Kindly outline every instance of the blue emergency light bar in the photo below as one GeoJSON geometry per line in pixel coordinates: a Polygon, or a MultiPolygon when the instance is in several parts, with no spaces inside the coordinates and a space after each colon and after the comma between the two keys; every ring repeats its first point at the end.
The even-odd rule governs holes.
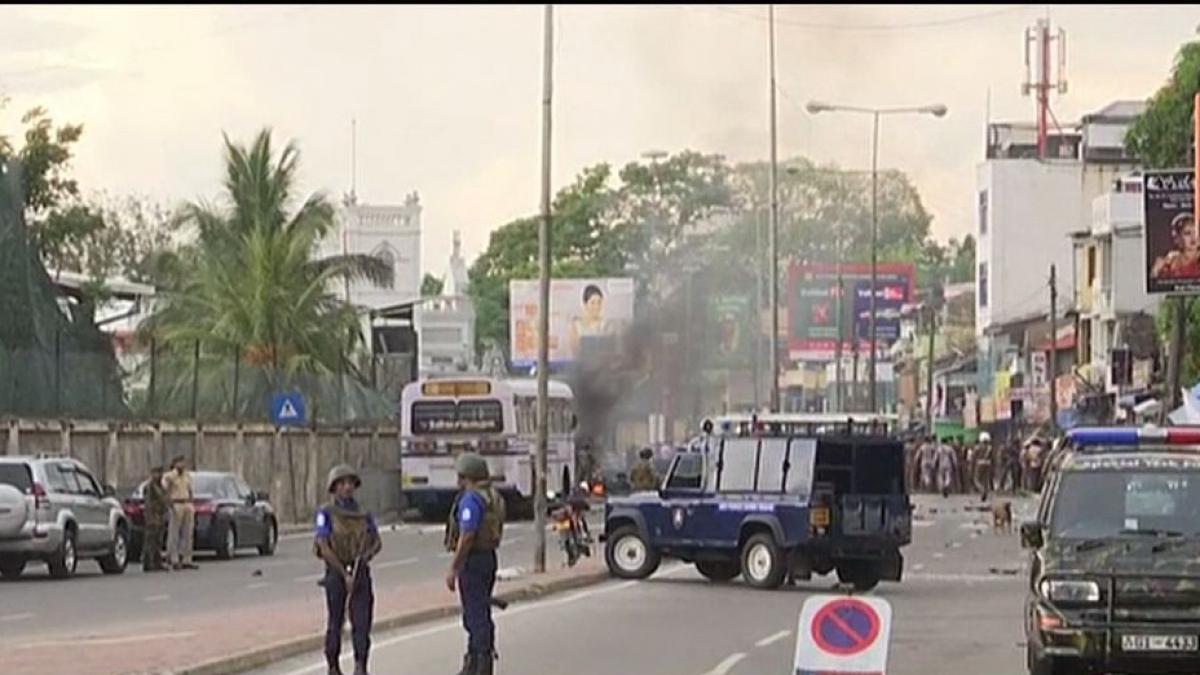
{"type": "Polygon", "coordinates": [[[1145,443],[1152,443],[1172,445],[1193,445],[1200,444],[1200,428],[1164,427],[1080,427],[1067,432],[1067,439],[1078,446],[1108,445],[1113,446],[1135,446],[1145,443]]]}

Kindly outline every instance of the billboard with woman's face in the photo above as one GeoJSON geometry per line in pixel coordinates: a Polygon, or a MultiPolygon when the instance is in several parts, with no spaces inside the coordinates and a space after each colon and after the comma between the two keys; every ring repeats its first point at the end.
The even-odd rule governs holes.
{"type": "MultiPolygon", "coordinates": [[[[632,279],[622,278],[600,279],[555,279],[551,281],[549,349],[551,364],[561,365],[576,361],[583,346],[591,343],[601,348],[603,342],[614,340],[623,334],[633,320],[634,283],[632,279]]],[[[510,285],[510,337],[512,348],[512,362],[515,367],[529,367],[537,364],[538,348],[537,333],[539,281],[535,280],[511,280],[510,285]]]]}
{"type": "Polygon", "coordinates": [[[1143,182],[1146,264],[1146,288],[1148,293],[1200,293],[1200,235],[1194,215],[1194,177],[1191,171],[1146,172],[1143,182]]]}

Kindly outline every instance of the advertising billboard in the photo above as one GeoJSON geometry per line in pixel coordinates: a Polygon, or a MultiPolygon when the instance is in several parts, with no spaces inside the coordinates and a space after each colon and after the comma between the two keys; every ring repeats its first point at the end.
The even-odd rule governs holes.
{"type": "MultiPolygon", "coordinates": [[[[806,361],[826,361],[834,358],[838,340],[838,266],[829,262],[790,265],[788,285],[789,310],[788,343],[791,358],[806,361]]],[[[870,355],[870,337],[871,265],[863,263],[843,263],[841,267],[843,295],[841,306],[842,346],[844,354],[851,354],[856,348],[861,355],[870,355]]],[[[882,263],[877,265],[876,308],[876,339],[878,352],[885,352],[900,336],[900,310],[912,297],[914,266],[909,263],[882,263]]]]}
{"type": "Polygon", "coordinates": [[[709,333],[711,337],[710,365],[719,368],[738,368],[751,365],[756,324],[754,319],[752,298],[742,295],[714,295],[709,302],[709,333]]]}
{"type": "Polygon", "coordinates": [[[1200,293],[1200,235],[1194,215],[1194,175],[1192,171],[1147,171],[1143,179],[1143,192],[1145,236],[1146,289],[1148,293],[1200,293]]]}
{"type": "MultiPolygon", "coordinates": [[[[625,332],[633,320],[634,281],[626,278],[601,279],[555,279],[550,282],[549,357],[552,365],[565,365],[578,360],[581,349],[609,344],[625,332]]],[[[535,280],[510,280],[510,340],[513,366],[521,368],[536,366],[538,354],[538,310],[539,282],[535,280]]]]}

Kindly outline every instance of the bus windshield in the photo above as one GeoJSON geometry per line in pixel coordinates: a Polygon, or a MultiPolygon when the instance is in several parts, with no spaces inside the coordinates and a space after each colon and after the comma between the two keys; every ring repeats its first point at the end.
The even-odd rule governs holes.
{"type": "Polygon", "coordinates": [[[466,400],[462,401],[417,401],[412,404],[412,434],[461,433],[498,433],[503,431],[503,417],[501,403],[495,400],[466,400]]]}

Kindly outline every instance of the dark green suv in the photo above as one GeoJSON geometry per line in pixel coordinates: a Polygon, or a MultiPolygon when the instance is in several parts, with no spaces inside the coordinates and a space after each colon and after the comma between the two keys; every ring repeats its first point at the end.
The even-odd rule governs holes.
{"type": "Polygon", "coordinates": [[[1067,435],[1072,445],[1045,486],[1036,520],[1021,525],[1022,545],[1033,552],[1025,615],[1028,669],[1036,675],[1091,673],[1200,673],[1200,429],[1122,428],[1076,429],[1067,435]]]}

